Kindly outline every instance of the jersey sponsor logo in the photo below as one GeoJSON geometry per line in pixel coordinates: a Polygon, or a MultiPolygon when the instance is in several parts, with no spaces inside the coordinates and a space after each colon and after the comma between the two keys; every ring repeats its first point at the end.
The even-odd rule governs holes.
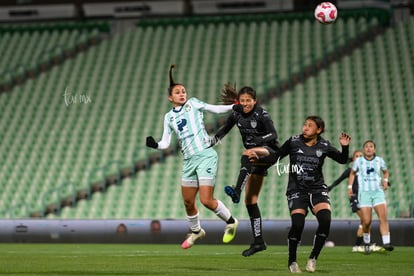
{"type": "Polygon", "coordinates": [[[318,165],[319,163],[319,158],[310,156],[297,156],[297,161],[301,163],[305,163],[318,165]]]}
{"type": "Polygon", "coordinates": [[[181,119],[181,120],[177,122],[177,127],[179,131],[183,131],[184,128],[187,124],[187,120],[185,119],[181,119]]]}
{"type": "Polygon", "coordinates": [[[375,172],[375,169],[371,167],[368,167],[366,171],[366,174],[369,175],[371,173],[375,172]]]}
{"type": "Polygon", "coordinates": [[[299,153],[303,154],[304,152],[300,149],[298,149],[297,153],[299,153]]]}

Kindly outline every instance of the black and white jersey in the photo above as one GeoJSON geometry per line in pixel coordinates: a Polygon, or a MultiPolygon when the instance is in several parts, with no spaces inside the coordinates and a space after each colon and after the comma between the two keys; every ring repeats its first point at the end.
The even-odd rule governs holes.
{"type": "Polygon", "coordinates": [[[298,191],[311,193],[327,191],[327,186],[325,183],[322,170],[325,158],[328,157],[342,164],[346,164],[348,160],[349,148],[348,146],[342,146],[342,153],[330,144],[330,142],[320,137],[315,145],[311,146],[306,145],[304,139],[303,135],[296,135],[288,139],[282,146],[278,152],[270,157],[264,157],[261,161],[270,160],[274,163],[288,155],[290,156],[289,165],[289,178],[287,190],[287,195],[298,191]]]}
{"type": "Polygon", "coordinates": [[[279,149],[278,139],[277,141],[278,136],[272,120],[267,112],[262,107],[255,105],[251,112],[247,113],[233,111],[228,117],[225,123],[218,131],[215,136],[219,139],[222,139],[232,128],[235,124],[239,129],[245,149],[248,149],[256,147],[260,147],[267,146],[275,150],[279,149]]]}

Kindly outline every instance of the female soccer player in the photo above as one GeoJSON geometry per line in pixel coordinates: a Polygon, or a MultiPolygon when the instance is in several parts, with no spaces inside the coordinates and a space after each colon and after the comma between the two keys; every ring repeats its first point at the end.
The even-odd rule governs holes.
{"type": "MultiPolygon", "coordinates": [[[[351,187],[352,189],[352,195],[349,199],[350,205],[352,212],[357,214],[361,222],[361,214],[360,209],[358,206],[358,178],[355,178],[353,182],[351,187]]],[[[352,252],[358,252],[360,247],[363,243],[363,239],[362,224],[360,224],[357,230],[356,236],[357,236],[354,247],[353,246],[352,252]]],[[[334,187],[338,186],[341,182],[349,177],[351,171],[351,167],[348,167],[341,175],[338,179],[336,179],[328,188],[329,193],[334,187]]],[[[362,156],[363,156],[363,152],[359,150],[355,150],[353,154],[351,162],[352,161],[353,162],[358,158],[362,156]]]]}
{"type": "MultiPolygon", "coordinates": [[[[380,232],[382,236],[383,248],[391,252],[394,248],[390,243],[390,236],[389,227],[387,219],[387,211],[386,196],[384,191],[388,189],[388,181],[389,173],[387,167],[383,158],[376,156],[376,146],[373,140],[366,140],[363,145],[363,150],[364,156],[357,159],[356,160],[353,165],[349,177],[349,187],[354,181],[357,172],[359,185],[358,194],[359,207],[361,212],[361,216],[364,245],[364,250],[367,255],[371,252],[370,243],[370,228],[372,220],[372,208],[374,209],[380,221],[380,232]],[[381,180],[381,171],[384,177],[381,180]]],[[[348,194],[350,197],[353,195],[352,186],[348,190],[348,194]]]]}
{"type": "Polygon", "coordinates": [[[229,243],[234,239],[238,223],[237,219],[233,218],[228,208],[219,200],[215,199],[213,195],[217,168],[218,158],[216,151],[211,147],[211,140],[204,126],[203,117],[203,112],[206,111],[218,114],[227,112],[232,109],[232,105],[211,105],[194,98],[187,99],[187,94],[184,85],[173,82],[172,71],[175,65],[171,65],[169,72],[170,84],[168,91],[169,94],[168,99],[172,102],[173,108],[164,116],[164,128],[162,137],[160,141],[156,142],[152,136],[146,137],[146,146],[161,150],[168,148],[171,142],[171,133],[174,131],[178,138],[182,153],[184,157],[182,174],[181,189],[186,212],[191,232],[187,239],[182,244],[182,248],[185,249],[191,248],[195,241],[205,236],[205,232],[201,227],[199,217],[199,212],[196,205],[196,197],[198,191],[201,203],[207,208],[215,212],[218,217],[227,223],[223,237],[223,243],[229,243]]]}
{"type": "Polygon", "coordinates": [[[330,232],[331,216],[331,212],[330,201],[327,188],[323,176],[322,169],[325,158],[329,157],[339,163],[346,164],[348,159],[350,138],[347,133],[342,133],[339,139],[342,149],[342,153],[333,147],[330,142],[322,138],[321,135],[324,131],[325,125],[324,121],[318,116],[310,116],[306,118],[301,135],[291,136],[275,154],[260,158],[256,155],[252,154],[248,157],[251,161],[263,164],[274,163],[288,155],[290,156],[289,173],[289,179],[286,194],[291,217],[291,226],[288,236],[288,249],[289,253],[288,266],[289,270],[293,273],[299,273],[301,271],[297,263],[297,249],[300,243],[303,230],[308,209],[315,215],[318,221],[318,226],[313,243],[313,247],[306,265],[306,270],[310,272],[314,272],[316,268],[316,261],[321,251],[330,232]]]}
{"type": "MultiPolygon", "coordinates": [[[[352,186],[352,196],[349,197],[350,206],[352,212],[357,214],[360,220],[360,224],[357,230],[356,235],[356,239],[355,244],[352,249],[352,252],[364,252],[365,250],[363,244],[363,238],[362,223],[361,212],[359,207],[358,196],[358,177],[355,177],[352,186]]],[[[351,171],[351,167],[348,167],[341,175],[338,179],[336,179],[328,188],[329,193],[334,187],[338,186],[341,182],[349,177],[351,171]]],[[[363,156],[363,152],[360,150],[355,150],[350,161],[354,162],[358,158],[363,156]]],[[[371,251],[377,252],[375,251],[381,251],[385,250],[382,247],[378,246],[374,243],[370,244],[371,251]]]]}
{"type": "MultiPolygon", "coordinates": [[[[259,156],[266,156],[275,152],[278,148],[277,133],[269,114],[262,108],[256,104],[256,91],[251,87],[247,86],[240,89],[237,94],[236,89],[226,84],[224,88],[224,97],[237,98],[240,104],[233,107],[234,111],[228,117],[224,126],[219,129],[215,136],[216,141],[221,140],[236,124],[239,129],[245,149],[242,154],[241,161],[241,167],[235,188],[228,186],[225,187],[225,191],[232,199],[234,203],[238,203],[242,189],[246,185],[245,203],[250,219],[254,241],[249,248],[243,251],[242,255],[246,257],[266,249],[266,244],[263,238],[262,231],[262,222],[260,210],[258,204],[258,198],[267,171],[267,167],[253,167],[248,158],[249,152],[253,152],[259,156]]],[[[225,98],[222,102],[228,102],[225,98]]]]}

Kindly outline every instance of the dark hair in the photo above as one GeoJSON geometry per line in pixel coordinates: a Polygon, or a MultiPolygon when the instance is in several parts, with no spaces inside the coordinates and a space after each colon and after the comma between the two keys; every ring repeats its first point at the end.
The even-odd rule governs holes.
{"type": "Polygon", "coordinates": [[[373,147],[376,148],[376,145],[374,141],[372,140],[366,140],[363,144],[363,146],[364,148],[367,143],[371,143],[375,146],[373,147]]]}
{"type": "Polygon", "coordinates": [[[353,158],[357,152],[359,152],[363,154],[363,151],[358,149],[356,150],[352,153],[352,156],[350,156],[348,161],[349,163],[353,161],[353,158]]]}
{"type": "Polygon", "coordinates": [[[244,86],[246,87],[241,88],[238,93],[238,97],[239,99],[242,94],[247,94],[251,96],[255,101],[256,99],[256,92],[253,88],[249,86],[244,86]]]}
{"type": "Polygon", "coordinates": [[[309,116],[305,119],[307,120],[311,120],[315,122],[317,126],[317,127],[321,129],[321,133],[319,134],[322,134],[324,132],[325,128],[325,123],[323,119],[321,117],[317,116],[309,116]]]}
{"type": "Polygon", "coordinates": [[[173,94],[172,93],[173,88],[177,85],[183,85],[179,83],[175,83],[173,79],[172,73],[172,69],[175,68],[175,64],[171,64],[170,66],[169,73],[169,80],[170,82],[168,90],[169,95],[173,94]]]}

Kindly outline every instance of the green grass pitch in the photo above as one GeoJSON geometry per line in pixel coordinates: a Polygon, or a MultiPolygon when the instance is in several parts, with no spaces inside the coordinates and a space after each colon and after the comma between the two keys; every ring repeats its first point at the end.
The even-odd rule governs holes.
{"type": "MultiPolygon", "coordinates": [[[[181,249],[179,244],[175,245],[145,244],[10,244],[6,243],[0,245],[0,274],[15,275],[213,275],[217,276],[224,275],[290,275],[287,269],[287,246],[268,246],[267,250],[250,257],[242,257],[240,252],[248,247],[240,245],[196,245],[190,249],[186,250],[181,249]]],[[[398,247],[392,252],[366,254],[358,253],[351,253],[351,247],[338,246],[331,248],[324,248],[318,260],[315,274],[330,275],[414,275],[414,247],[398,247]]],[[[298,262],[302,270],[306,273],[305,268],[306,261],[310,251],[310,246],[300,246],[298,253],[298,262]]]]}

